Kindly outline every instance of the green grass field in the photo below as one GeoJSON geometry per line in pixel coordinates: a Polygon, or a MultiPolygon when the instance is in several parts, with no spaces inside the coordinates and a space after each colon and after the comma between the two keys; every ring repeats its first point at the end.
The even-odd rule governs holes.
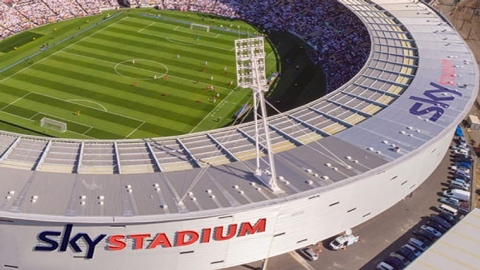
{"type": "MultiPolygon", "coordinates": [[[[108,139],[141,138],[176,135],[221,127],[231,122],[233,114],[244,104],[250,101],[251,91],[236,89],[234,39],[245,38],[244,32],[254,33],[255,29],[244,22],[210,17],[206,15],[186,12],[161,11],[149,10],[125,11],[106,20],[103,15],[57,23],[29,31],[0,42],[0,129],[17,132],[58,137],[108,139]],[[67,123],[68,131],[63,134],[39,125],[43,116],[67,123]],[[188,22],[212,26],[209,32],[201,28],[191,30],[188,22]],[[47,45],[48,49],[36,55],[42,46],[47,45]],[[236,31],[222,31],[219,26],[236,31]],[[158,16],[143,16],[146,12],[158,16]],[[216,90],[206,89],[211,85],[216,90]]],[[[267,55],[267,76],[277,69],[276,57],[270,44],[265,48],[267,55]]]]}

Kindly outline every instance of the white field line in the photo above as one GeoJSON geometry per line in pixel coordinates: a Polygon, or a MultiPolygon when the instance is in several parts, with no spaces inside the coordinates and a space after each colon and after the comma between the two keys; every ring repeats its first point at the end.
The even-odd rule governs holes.
{"type": "MultiPolygon", "coordinates": [[[[76,56],[83,58],[85,58],[101,62],[112,64],[114,65],[118,63],[109,61],[106,60],[98,59],[90,57],[77,54],[63,51],[61,52],[64,53],[76,56]]],[[[194,83],[197,80],[193,80],[182,77],[174,76],[170,74],[169,73],[169,77],[194,83]]],[[[232,90],[231,88],[221,87],[223,86],[212,85],[216,87],[215,88],[232,90]]],[[[207,85],[211,85],[213,84],[200,82],[198,83],[206,86],[207,85]]]]}
{"type": "Polygon", "coordinates": [[[216,112],[218,107],[222,104],[227,102],[228,98],[232,93],[234,90],[234,89],[230,91],[228,95],[226,95],[224,99],[216,105],[214,109],[209,112],[195,127],[188,133],[191,133],[197,128],[208,118],[212,115],[212,113],[216,112]]]}
{"type": "Polygon", "coordinates": [[[273,55],[274,52],[273,51],[267,55],[266,58],[266,59],[270,57],[272,55],[273,55]]]}
{"type": "Polygon", "coordinates": [[[142,126],[146,123],[144,122],[142,122],[139,126],[132,131],[126,136],[123,138],[126,139],[129,137],[135,132],[142,126]]]}
{"type": "Polygon", "coordinates": [[[20,97],[8,104],[2,108],[1,107],[0,111],[2,111],[6,108],[10,106],[24,98],[30,94],[32,93],[30,92],[27,93],[21,97],[20,97]]]}
{"type": "Polygon", "coordinates": [[[81,39],[58,51],[46,57],[45,57],[38,61],[32,64],[5,78],[1,80],[0,79],[0,83],[24,71],[46,60],[60,52],[67,49],[72,46],[100,32],[110,27],[126,18],[126,16],[118,21],[113,23],[110,25],[104,28],[100,29],[93,33],[81,39]]]}
{"type": "Polygon", "coordinates": [[[108,112],[108,110],[104,106],[97,102],[89,100],[83,99],[72,99],[68,100],[65,100],[68,102],[80,105],[84,107],[88,107],[93,109],[97,109],[95,107],[91,107],[81,103],[81,102],[93,103],[94,104],[102,108],[104,112],[108,112]],[[80,102],[80,103],[76,103],[76,102],[80,102]]]}
{"type": "Polygon", "coordinates": [[[39,112],[38,112],[31,117],[28,119],[33,121],[35,120],[31,120],[34,118],[39,114],[41,113],[39,112]]]}
{"type": "Polygon", "coordinates": [[[172,29],[175,31],[181,26],[177,26],[172,29]]]}
{"type": "MultiPolygon", "coordinates": [[[[78,124],[89,128],[92,129],[93,127],[89,125],[85,125],[85,124],[74,121],[71,121],[71,120],[56,116],[51,115],[41,112],[39,112],[39,113],[52,118],[59,119],[60,119],[66,122],[70,122],[78,124]]],[[[67,124],[67,128],[68,130],[68,126],[67,124]]]]}
{"type": "MultiPolygon", "coordinates": [[[[94,58],[77,54],[64,51],[61,52],[63,53],[73,55],[79,57],[88,59],[93,60],[98,62],[102,62],[115,65],[117,65],[120,63],[117,63],[105,60],[94,58]]],[[[154,73],[153,71],[145,69],[134,67],[129,66],[129,68],[138,70],[143,71],[154,73]]],[[[127,78],[129,78],[121,75],[117,73],[117,75],[127,78]]],[[[168,69],[166,73],[164,75],[168,73],[168,69]]],[[[141,79],[136,79],[139,80],[141,79]]],[[[158,74],[160,74],[159,72],[158,74]]],[[[161,79],[161,76],[160,77],[161,79]]]]}
{"type": "Polygon", "coordinates": [[[214,38],[218,38],[221,34],[217,34],[214,38]]]}
{"type": "Polygon", "coordinates": [[[4,111],[0,111],[0,113],[8,114],[9,115],[19,118],[33,122],[35,121],[18,115],[9,113],[4,111]]]}
{"type": "Polygon", "coordinates": [[[148,28],[152,25],[156,23],[154,22],[152,22],[152,23],[137,31],[137,33],[142,33],[140,32],[148,28]]]}
{"type": "MultiPolygon", "coordinates": [[[[70,102],[67,100],[65,100],[51,96],[43,94],[38,93],[34,93],[36,94],[48,97],[54,99],[73,104],[78,105],[85,107],[90,108],[97,111],[104,112],[103,110],[95,108],[88,106],[86,106],[72,102],[70,102]]],[[[143,122],[144,121],[131,117],[116,113],[112,112],[107,112],[105,113],[116,115],[120,117],[131,119],[139,122],[143,122]]]]}
{"type": "MultiPolygon", "coordinates": [[[[204,45],[196,43],[184,41],[172,38],[164,37],[164,36],[147,33],[140,33],[142,34],[157,37],[163,38],[172,43],[186,46],[197,46],[211,48],[215,48],[221,50],[228,51],[232,51],[236,48],[228,49],[227,49],[219,47],[207,45],[204,45]]],[[[180,30],[179,32],[181,32],[180,30]]]]}
{"type": "MultiPolygon", "coordinates": [[[[93,127],[90,127],[88,130],[81,134],[82,135],[90,137],[91,136],[85,135],[85,134],[89,132],[89,131],[93,129],[93,127]]],[[[68,131],[68,126],[67,129],[68,131]]]]}

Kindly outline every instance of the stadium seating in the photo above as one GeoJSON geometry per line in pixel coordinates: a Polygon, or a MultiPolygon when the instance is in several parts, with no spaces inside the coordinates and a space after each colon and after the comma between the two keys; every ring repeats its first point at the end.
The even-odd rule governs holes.
{"type": "MultiPolygon", "coordinates": [[[[248,6],[239,1],[225,1],[203,0],[182,1],[164,0],[162,4],[164,9],[185,9],[216,13],[223,16],[239,17],[267,27],[295,32],[306,38],[313,48],[317,43],[323,46],[309,52],[313,60],[324,68],[329,82],[335,81],[327,86],[331,93],[311,103],[284,113],[270,117],[270,135],[272,139],[273,151],[277,153],[317,141],[358,124],[379,112],[403,93],[416,73],[417,53],[415,44],[403,26],[381,8],[361,0],[342,0],[354,13],[349,12],[344,8],[337,12],[339,4],[332,1],[305,1],[306,6],[313,5],[313,11],[286,25],[278,25],[278,21],[293,18],[282,13],[277,18],[271,7],[265,12],[271,12],[260,18],[253,18],[252,12],[273,1],[251,1],[248,6]],[[304,29],[307,20],[319,19],[312,15],[325,16],[325,11],[334,10],[332,16],[342,15],[343,20],[347,20],[347,25],[361,23],[355,16],[360,17],[366,28],[354,33],[338,33],[335,22],[320,29],[304,29]],[[352,48],[344,43],[347,35],[347,43],[369,40],[369,34],[372,42],[364,49],[360,46],[357,52],[341,54],[336,52],[336,48],[352,48]],[[330,39],[326,44],[321,35],[313,35],[319,31],[330,39]]],[[[108,141],[77,141],[21,136],[5,132],[0,133],[0,165],[38,171],[111,174],[148,173],[154,171],[177,171],[252,159],[256,156],[254,140],[254,127],[251,122],[241,125],[198,134],[184,135],[177,138],[157,138],[142,140],[108,141]]],[[[115,1],[67,1],[66,8],[56,4],[56,0],[33,1],[25,6],[18,5],[10,6],[0,2],[0,25],[4,25],[0,30],[2,38],[54,20],[61,20],[98,13],[101,7],[115,8],[115,1]],[[29,13],[29,8],[40,8],[45,19],[29,13]],[[27,20],[20,14],[27,14],[27,20]]],[[[274,7],[284,11],[285,6],[277,1],[274,7]]]]}

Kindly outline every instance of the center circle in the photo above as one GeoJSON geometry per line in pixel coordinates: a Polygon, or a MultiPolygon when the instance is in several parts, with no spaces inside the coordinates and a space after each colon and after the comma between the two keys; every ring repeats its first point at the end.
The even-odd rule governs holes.
{"type": "Polygon", "coordinates": [[[168,72],[167,66],[161,63],[152,60],[142,59],[129,59],[116,64],[114,68],[116,73],[121,76],[127,78],[139,80],[151,80],[164,77],[168,72]]]}

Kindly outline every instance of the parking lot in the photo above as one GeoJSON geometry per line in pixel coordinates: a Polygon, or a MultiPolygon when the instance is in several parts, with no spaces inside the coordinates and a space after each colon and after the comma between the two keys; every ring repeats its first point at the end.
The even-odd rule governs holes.
{"type": "MultiPolygon", "coordinates": [[[[360,237],[359,242],[349,247],[345,250],[331,251],[327,247],[331,239],[324,241],[322,251],[317,261],[307,261],[297,253],[293,252],[268,259],[267,269],[289,270],[294,269],[366,269],[375,269],[376,265],[392,252],[397,250],[413,236],[413,231],[418,229],[422,225],[426,223],[429,215],[437,213],[436,206],[440,205],[439,198],[443,190],[447,189],[447,175],[451,175],[451,154],[449,150],[439,166],[426,181],[409,196],[378,216],[354,228],[352,233],[360,237]]],[[[259,261],[244,265],[230,268],[228,270],[252,270],[260,267],[263,263],[259,261]]]]}

